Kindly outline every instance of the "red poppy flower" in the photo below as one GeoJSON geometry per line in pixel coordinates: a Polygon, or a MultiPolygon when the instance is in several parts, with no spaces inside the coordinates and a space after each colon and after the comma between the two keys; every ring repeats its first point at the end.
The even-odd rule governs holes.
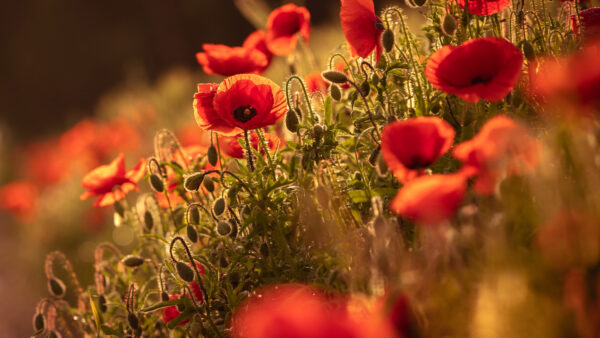
{"type": "MultiPolygon", "coordinates": [[[[501,11],[510,5],[510,0],[468,0],[468,12],[472,14],[483,16],[495,14],[501,11]]],[[[465,9],[466,0],[457,0],[457,4],[461,9],[465,9]]]]}
{"type": "Polygon", "coordinates": [[[394,174],[398,180],[404,183],[418,176],[427,167],[433,164],[438,158],[449,150],[455,136],[455,132],[451,125],[437,117],[420,117],[401,121],[396,121],[386,126],[382,131],[381,146],[382,155],[387,165],[394,174]]]}
{"type": "Polygon", "coordinates": [[[296,47],[298,40],[298,33],[302,36],[307,43],[309,39],[311,30],[310,23],[310,14],[306,8],[297,6],[295,4],[289,3],[276,9],[271,12],[267,20],[266,26],[267,30],[266,37],[266,42],[269,50],[275,55],[284,56],[290,55],[296,47]]]}
{"type": "Polygon", "coordinates": [[[213,44],[203,44],[203,48],[204,52],[200,52],[196,54],[197,62],[203,66],[203,71],[208,74],[217,74],[225,76],[229,76],[237,74],[250,73],[258,74],[262,72],[268,65],[267,57],[261,52],[255,49],[251,49],[243,47],[231,47],[223,45],[213,44]]]}
{"type": "Polygon", "coordinates": [[[239,134],[242,130],[225,121],[217,112],[214,107],[213,102],[216,93],[219,86],[218,84],[198,84],[198,91],[194,96],[194,114],[197,124],[204,130],[211,130],[226,135],[234,135],[239,134]]]}
{"type": "Polygon", "coordinates": [[[48,186],[60,183],[70,175],[71,171],[69,160],[61,151],[57,139],[40,141],[27,147],[25,151],[25,168],[26,176],[31,178],[37,184],[41,186],[48,186]]]}
{"type": "MultiPolygon", "coordinates": [[[[232,137],[221,138],[221,142],[222,148],[225,154],[231,157],[241,159],[245,157],[244,153],[244,149],[238,140],[244,136],[240,134],[232,137]]],[[[264,133],[265,139],[268,145],[270,151],[275,151],[277,148],[282,146],[282,142],[280,138],[273,134],[268,133],[264,133]]],[[[254,130],[250,137],[250,142],[253,148],[257,150],[259,145],[260,140],[256,132],[254,130]]],[[[261,146],[261,153],[265,153],[261,146]]]]}
{"type": "Polygon", "coordinates": [[[520,75],[523,59],[521,51],[511,43],[503,39],[494,37],[472,39],[458,46],[445,46],[434,53],[428,60],[425,71],[427,77],[433,86],[447,93],[453,94],[468,102],[476,102],[482,99],[494,102],[501,100],[513,89],[520,75]]]}
{"type": "Polygon", "coordinates": [[[341,0],[341,5],[340,16],[342,29],[353,54],[365,58],[369,56],[375,48],[376,54],[374,59],[378,62],[382,52],[381,34],[384,32],[382,21],[375,13],[373,0],[341,0]]]}
{"type": "Polygon", "coordinates": [[[462,175],[457,174],[445,175],[436,174],[429,176],[422,176],[410,181],[403,186],[390,204],[390,209],[395,213],[421,224],[428,225],[435,225],[452,216],[463,200],[466,190],[466,178],[462,175]]]}
{"type": "Polygon", "coordinates": [[[329,87],[329,82],[325,81],[322,77],[320,72],[314,72],[307,74],[304,78],[308,92],[312,93],[317,92],[326,92],[329,87]]]}
{"type": "Polygon", "coordinates": [[[35,215],[38,197],[38,190],[37,186],[29,182],[23,181],[15,181],[0,188],[0,209],[10,212],[14,216],[18,219],[25,222],[31,220],[35,215]]]}
{"type": "Polygon", "coordinates": [[[463,171],[469,176],[474,175],[478,176],[473,189],[480,194],[491,194],[502,177],[506,175],[518,175],[535,170],[539,162],[539,156],[540,146],[537,140],[531,137],[526,129],[505,116],[500,115],[490,119],[486,123],[475,137],[456,146],[453,151],[453,156],[458,159],[464,164],[463,171]]]}
{"type": "Polygon", "coordinates": [[[99,196],[94,203],[94,206],[106,206],[111,205],[115,202],[124,198],[126,193],[137,188],[137,182],[144,176],[146,168],[144,159],[141,159],[135,167],[126,172],[124,158],[124,154],[120,153],[110,164],[100,166],[83,177],[82,186],[88,190],[79,197],[83,200],[93,196],[99,196]],[[120,186],[117,190],[113,188],[120,186]]]}
{"type": "MultiPolygon", "coordinates": [[[[177,306],[173,305],[172,306],[168,306],[163,309],[162,316],[163,321],[168,324],[170,322],[181,315],[182,314],[178,311],[177,306]]],[[[180,298],[180,295],[176,294],[169,296],[169,300],[178,299],[180,298]]],[[[179,325],[177,326],[181,326],[189,322],[189,319],[186,319],[177,324],[179,325]]]]}
{"type": "Polygon", "coordinates": [[[242,46],[249,49],[257,50],[265,55],[267,61],[267,65],[263,68],[261,72],[265,70],[270,64],[273,58],[273,54],[268,48],[266,42],[266,32],[263,30],[256,30],[247,37],[242,46]]]}
{"type": "MultiPolygon", "coordinates": [[[[588,41],[600,38],[600,8],[590,8],[580,12],[579,14],[583,28],[582,37],[584,41],[588,41]]],[[[577,15],[571,15],[571,21],[572,27],[574,34],[578,37],[580,33],[579,24],[577,17],[577,15]]]]}
{"type": "Polygon", "coordinates": [[[340,337],[350,338],[369,337],[393,337],[387,327],[370,328],[371,320],[360,323],[353,321],[345,310],[340,308],[338,302],[327,298],[317,289],[310,286],[298,284],[282,284],[264,287],[238,307],[232,320],[232,337],[241,338],[283,337],[298,338],[317,338],[340,337]]]}

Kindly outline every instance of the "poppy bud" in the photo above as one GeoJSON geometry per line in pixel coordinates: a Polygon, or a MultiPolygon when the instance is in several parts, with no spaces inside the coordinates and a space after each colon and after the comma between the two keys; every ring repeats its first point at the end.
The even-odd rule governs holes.
{"type": "Polygon", "coordinates": [[[426,2],[426,0],[406,0],[405,2],[409,7],[416,8],[422,7],[426,2]]]}
{"type": "Polygon", "coordinates": [[[191,224],[199,224],[200,222],[200,213],[198,208],[196,207],[192,207],[189,211],[189,216],[191,224]]]}
{"type": "Polygon", "coordinates": [[[225,255],[220,255],[219,259],[219,263],[222,268],[226,268],[229,264],[229,263],[226,258],[225,255]]]}
{"type": "Polygon", "coordinates": [[[333,99],[337,101],[340,101],[342,96],[340,88],[335,84],[332,84],[330,87],[330,94],[333,99]]]}
{"type": "Polygon", "coordinates": [[[535,58],[535,53],[533,45],[529,42],[530,41],[524,40],[522,46],[522,50],[524,55],[528,61],[533,61],[535,58]]]}
{"type": "Polygon", "coordinates": [[[202,182],[204,187],[210,192],[213,192],[215,189],[214,183],[211,177],[205,175],[202,182]]]}
{"type": "Polygon", "coordinates": [[[378,75],[376,73],[372,73],[370,81],[374,84],[373,85],[377,86],[378,82],[379,84],[380,79],[378,75]]]}
{"type": "Polygon", "coordinates": [[[137,267],[143,264],[144,262],[144,258],[139,256],[133,255],[126,255],[121,261],[125,266],[133,268],[133,267],[137,267]]]}
{"type": "Polygon", "coordinates": [[[457,27],[457,23],[455,18],[451,15],[448,12],[444,17],[442,21],[441,29],[444,34],[449,37],[453,36],[456,31],[457,27]]]}
{"type": "Polygon", "coordinates": [[[214,214],[218,216],[222,214],[224,211],[226,207],[226,203],[224,198],[220,197],[221,198],[216,199],[213,204],[213,210],[214,214]]]}
{"type": "Polygon", "coordinates": [[[139,327],[139,321],[138,317],[134,314],[133,313],[129,313],[127,318],[128,320],[129,325],[133,330],[137,330],[139,327]]]}
{"type": "Polygon", "coordinates": [[[65,295],[66,291],[66,287],[64,283],[64,282],[57,278],[53,277],[49,279],[48,284],[48,288],[50,292],[54,297],[61,298],[65,295]]]}
{"type": "Polygon", "coordinates": [[[441,107],[439,103],[437,103],[432,106],[431,107],[430,109],[433,114],[438,114],[439,110],[440,112],[441,107]]]}
{"type": "Polygon", "coordinates": [[[151,174],[150,179],[150,185],[153,190],[160,193],[164,191],[164,184],[160,176],[156,174],[151,174]]]}
{"type": "Polygon", "coordinates": [[[194,279],[194,272],[191,267],[186,264],[182,262],[176,262],[176,269],[178,274],[180,278],[186,282],[191,283],[194,279]]]}
{"type": "Polygon", "coordinates": [[[368,81],[366,80],[361,84],[360,88],[361,94],[365,96],[369,95],[370,90],[370,86],[368,81]]]}
{"type": "Polygon", "coordinates": [[[169,301],[169,295],[165,292],[163,292],[165,291],[161,292],[161,300],[162,302],[166,302],[169,301]]]}
{"type": "Polygon", "coordinates": [[[187,192],[188,191],[196,191],[199,189],[200,185],[203,181],[205,175],[201,172],[197,172],[185,177],[183,185],[187,192]]]}
{"type": "Polygon", "coordinates": [[[394,41],[395,39],[394,34],[392,30],[388,28],[389,29],[386,29],[382,35],[382,44],[384,48],[387,53],[391,52],[394,46],[394,41]]]}
{"type": "Polygon", "coordinates": [[[34,317],[33,320],[33,327],[35,332],[42,331],[45,327],[45,319],[43,314],[38,312],[34,317]]]}
{"type": "Polygon", "coordinates": [[[237,235],[238,231],[237,221],[236,223],[235,219],[230,219],[229,221],[232,226],[232,229],[230,235],[229,233],[230,238],[235,239],[237,235]]]}
{"type": "Polygon", "coordinates": [[[251,213],[251,209],[249,205],[245,205],[242,211],[242,214],[246,216],[249,216],[251,213]]]}
{"type": "Polygon", "coordinates": [[[377,159],[375,167],[377,173],[380,177],[384,177],[388,173],[389,169],[381,153],[377,156],[377,159]]]}
{"type": "Polygon", "coordinates": [[[260,246],[259,250],[261,255],[265,258],[267,258],[269,255],[269,248],[267,244],[266,243],[262,243],[260,246]]]}
{"type": "Polygon", "coordinates": [[[150,230],[153,228],[154,222],[153,216],[151,212],[148,210],[147,209],[144,213],[144,224],[146,228],[146,229],[150,230]]]}
{"type": "Polygon", "coordinates": [[[299,120],[302,120],[302,116],[303,117],[301,109],[298,107],[297,107],[293,109],[293,111],[297,116],[299,120]]]}
{"type": "Polygon", "coordinates": [[[334,83],[342,84],[348,82],[348,78],[347,77],[344,73],[336,71],[325,71],[323,72],[322,73],[322,77],[328,81],[334,83]]]}
{"type": "Polygon", "coordinates": [[[299,123],[299,120],[295,112],[289,110],[286,114],[285,123],[288,130],[292,132],[297,132],[299,123]]]}
{"type": "Polygon", "coordinates": [[[376,164],[377,158],[380,153],[380,148],[379,146],[373,150],[370,155],[368,161],[370,165],[374,167],[376,164]]]}
{"type": "Polygon", "coordinates": [[[377,17],[376,18],[374,22],[375,26],[378,30],[384,30],[385,28],[382,21],[377,17]]]}
{"type": "Polygon", "coordinates": [[[231,187],[231,188],[227,190],[227,197],[229,200],[230,201],[234,201],[237,196],[238,192],[238,188],[236,187],[231,187]]]}
{"type": "Polygon", "coordinates": [[[525,15],[523,11],[521,10],[517,13],[517,17],[516,20],[518,25],[523,25],[523,24],[525,20],[525,15]]]}
{"type": "Polygon", "coordinates": [[[211,143],[207,151],[208,162],[213,166],[216,166],[218,160],[218,156],[216,147],[211,143]]]}
{"type": "Polygon", "coordinates": [[[98,306],[101,312],[103,313],[107,311],[107,303],[106,299],[104,295],[100,295],[98,301],[98,306]]]}
{"type": "Polygon", "coordinates": [[[189,225],[186,228],[187,237],[191,242],[196,243],[198,239],[198,235],[196,230],[193,226],[189,225]]]}
{"type": "Polygon", "coordinates": [[[115,212],[116,212],[119,216],[124,217],[125,213],[125,210],[120,201],[115,201],[114,206],[113,204],[115,212]]]}
{"type": "Polygon", "coordinates": [[[323,135],[324,131],[324,129],[322,125],[316,124],[315,126],[314,124],[312,131],[313,131],[313,135],[315,139],[316,140],[320,140],[323,135]]]}
{"type": "Polygon", "coordinates": [[[223,220],[218,222],[217,227],[216,229],[218,234],[222,236],[226,236],[230,234],[232,230],[232,228],[231,224],[227,221],[226,221],[223,220]]]}

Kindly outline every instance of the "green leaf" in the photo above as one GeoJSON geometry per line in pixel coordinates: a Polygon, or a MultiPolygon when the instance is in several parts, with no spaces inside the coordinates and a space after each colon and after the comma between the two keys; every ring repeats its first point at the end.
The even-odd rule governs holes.
{"type": "Polygon", "coordinates": [[[365,191],[363,190],[352,190],[348,191],[348,194],[353,203],[359,203],[368,202],[369,200],[367,195],[365,191]]]}
{"type": "Polygon", "coordinates": [[[161,302],[142,309],[141,308],[140,312],[149,312],[166,307],[174,305],[176,305],[182,302],[181,299],[173,299],[165,302],[161,302]]]}

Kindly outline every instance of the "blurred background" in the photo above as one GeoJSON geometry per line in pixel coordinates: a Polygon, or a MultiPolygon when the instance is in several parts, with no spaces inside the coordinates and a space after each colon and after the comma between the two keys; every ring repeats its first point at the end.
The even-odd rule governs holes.
{"type": "MultiPolygon", "coordinates": [[[[31,320],[37,300],[47,294],[43,266],[45,254],[60,249],[72,260],[82,284],[89,285],[92,281],[93,248],[99,241],[112,240],[126,251],[132,237],[126,230],[112,226],[113,208],[93,208],[90,201],[79,201],[81,177],[92,168],[110,161],[121,151],[125,152],[127,167],[152,153],[152,135],[160,128],[172,128],[184,143],[194,139],[196,130],[192,112],[192,99],[196,83],[221,79],[204,75],[194,57],[204,43],[218,43],[233,46],[240,45],[247,35],[255,29],[248,19],[258,23],[262,14],[265,20],[268,11],[290,1],[226,0],[222,1],[184,0],[169,2],[156,0],[102,1],[54,0],[3,1],[0,12],[0,175],[0,301],[0,330],[2,337],[22,337],[32,334],[31,320]],[[236,6],[236,2],[256,11],[258,18],[246,18],[236,6]]],[[[317,64],[324,69],[328,55],[344,41],[338,18],[339,0],[292,1],[307,7],[311,13],[313,30],[309,46],[317,57],[317,64]]],[[[277,60],[265,75],[278,82],[288,73],[284,60],[277,60]]],[[[376,10],[400,2],[375,0],[376,10]]]]}

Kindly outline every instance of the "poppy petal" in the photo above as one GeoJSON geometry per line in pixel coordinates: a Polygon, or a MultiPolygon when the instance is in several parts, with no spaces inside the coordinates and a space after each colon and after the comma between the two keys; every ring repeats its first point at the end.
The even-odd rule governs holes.
{"type": "Polygon", "coordinates": [[[374,49],[376,49],[376,61],[378,61],[382,52],[381,37],[383,30],[377,27],[376,23],[382,23],[375,13],[373,0],[341,0],[341,5],[340,16],[342,29],[346,39],[350,46],[353,54],[365,58],[371,54],[374,49]]]}
{"type": "Polygon", "coordinates": [[[223,120],[219,115],[213,106],[213,100],[219,86],[218,84],[198,84],[198,93],[195,93],[193,105],[194,109],[194,114],[197,124],[204,130],[211,130],[226,135],[235,135],[242,131],[241,130],[223,120]]]}

